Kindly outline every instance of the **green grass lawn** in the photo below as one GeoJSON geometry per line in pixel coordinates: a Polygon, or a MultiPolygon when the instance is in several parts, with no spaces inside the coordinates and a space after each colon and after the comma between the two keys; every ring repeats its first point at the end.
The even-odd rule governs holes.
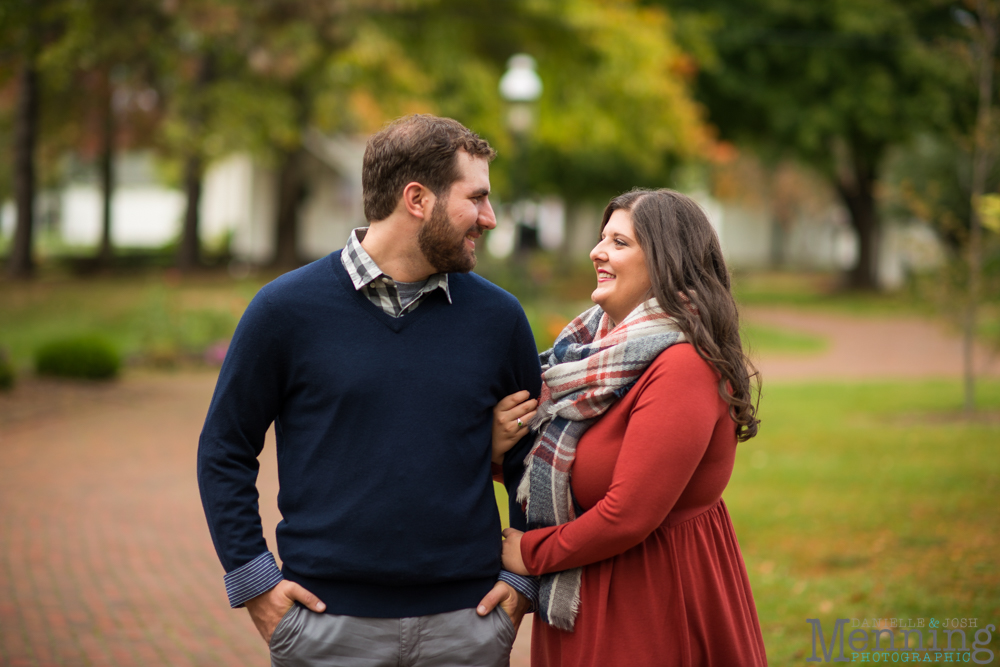
{"type": "MultiPolygon", "coordinates": [[[[735,471],[725,496],[746,559],[771,665],[803,664],[811,654],[811,628],[804,619],[817,617],[829,631],[837,618],[978,618],[980,629],[988,623],[1000,625],[1000,575],[997,556],[1000,546],[1000,381],[980,383],[980,405],[992,414],[992,420],[964,421],[958,417],[962,397],[958,381],[766,386],[761,403],[761,436],[740,446],[735,471]]],[[[1000,657],[1000,640],[994,640],[990,648],[1000,657]]]]}
{"type": "MultiPolygon", "coordinates": [[[[265,279],[233,281],[223,277],[186,279],[160,275],[149,275],[131,280],[109,279],[46,282],[24,285],[7,284],[0,292],[0,345],[8,350],[16,365],[25,368],[30,367],[33,354],[39,345],[61,337],[96,334],[106,337],[128,358],[135,362],[168,365],[187,356],[196,356],[208,345],[230,337],[242,312],[265,279]]],[[[522,303],[540,351],[549,348],[557,335],[570,320],[593,305],[590,301],[576,300],[523,299],[522,303]]],[[[825,339],[796,332],[751,324],[743,324],[744,339],[755,352],[814,353],[825,349],[825,339]]]]}
{"type": "MultiPolygon", "coordinates": [[[[724,497],[734,522],[749,574],[771,666],[806,665],[812,649],[812,630],[805,618],[821,619],[828,642],[836,618],[978,619],[978,627],[1000,624],[1000,575],[997,556],[1000,545],[1000,381],[980,384],[981,419],[966,422],[958,414],[963,399],[959,382],[925,381],[854,384],[782,384],[766,387],[761,403],[762,428],[758,437],[739,446],[735,470],[724,497]]],[[[1000,638],[988,645],[1000,660],[1000,638]]],[[[498,501],[505,504],[504,491],[498,486],[498,501]]],[[[967,631],[969,647],[975,635],[967,631]]]]}
{"type": "Polygon", "coordinates": [[[168,273],[151,273],[128,278],[97,278],[82,280],[46,280],[25,284],[7,283],[0,285],[0,347],[6,348],[16,366],[22,369],[31,367],[34,352],[40,345],[59,338],[95,334],[107,339],[127,358],[134,362],[167,365],[200,355],[207,346],[230,337],[242,312],[265,279],[234,281],[225,276],[207,276],[183,279],[168,273]]]}
{"type": "Polygon", "coordinates": [[[827,339],[818,336],[767,326],[747,323],[743,323],[741,327],[741,338],[745,347],[749,348],[752,353],[813,354],[821,352],[827,347],[827,339]]]}
{"type": "Polygon", "coordinates": [[[906,314],[935,315],[934,303],[913,290],[882,293],[846,291],[839,288],[841,275],[834,273],[774,272],[734,273],[732,282],[734,293],[740,305],[787,306],[857,315],[877,315],[906,314]]]}
{"type": "MultiPolygon", "coordinates": [[[[52,276],[27,284],[0,281],[0,347],[5,347],[19,367],[29,366],[35,347],[56,337],[98,333],[110,339],[126,357],[141,360],[167,360],[198,352],[211,343],[228,337],[253,294],[275,275],[265,274],[236,282],[223,273],[182,278],[167,271],[151,270],[136,275],[82,279],[52,276]]],[[[930,302],[913,293],[875,294],[837,291],[835,274],[769,273],[735,274],[732,285],[740,305],[777,306],[867,316],[905,315],[942,316],[930,302]]],[[[547,288],[525,286],[525,278],[517,282],[504,273],[494,277],[520,297],[540,350],[547,349],[566,323],[593,304],[586,298],[592,280],[588,272],[566,270],[566,281],[573,277],[573,290],[551,277],[547,288]]],[[[823,339],[805,334],[744,323],[743,335],[754,351],[800,354],[821,352],[826,345],[823,339]]],[[[1000,305],[983,306],[979,326],[983,341],[1000,341],[1000,305]]]]}
{"type": "MultiPolygon", "coordinates": [[[[222,273],[183,278],[169,272],[151,271],[133,276],[82,279],[50,278],[27,284],[0,282],[0,342],[20,369],[30,368],[35,348],[59,337],[99,334],[109,339],[130,362],[166,366],[176,362],[198,357],[207,346],[229,337],[249,300],[273,275],[265,274],[237,282],[222,273]]],[[[888,295],[831,292],[833,276],[772,273],[735,276],[734,288],[741,304],[778,306],[862,315],[933,315],[931,306],[908,294],[888,295]]],[[[520,298],[541,351],[548,348],[565,324],[592,305],[582,289],[567,291],[564,299],[540,296],[536,295],[520,298]]],[[[799,332],[744,322],[742,332],[746,344],[756,353],[813,354],[824,351],[827,342],[823,338],[799,332]]],[[[985,340],[1000,340],[1000,315],[984,307],[980,324],[985,340]]]]}
{"type": "MultiPolygon", "coordinates": [[[[755,353],[808,354],[819,353],[826,349],[827,341],[821,337],[780,328],[744,322],[741,326],[741,336],[745,346],[755,353]]],[[[566,324],[583,311],[593,306],[593,302],[585,301],[562,302],[545,300],[531,301],[522,299],[522,304],[534,333],[538,350],[548,349],[566,324]]]]}

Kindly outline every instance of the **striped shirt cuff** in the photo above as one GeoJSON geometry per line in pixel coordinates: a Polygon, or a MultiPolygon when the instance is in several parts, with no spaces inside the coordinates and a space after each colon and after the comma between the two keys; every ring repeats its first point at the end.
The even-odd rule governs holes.
{"type": "Polygon", "coordinates": [[[283,576],[271,552],[265,552],[251,561],[225,575],[224,579],[228,598],[232,608],[243,607],[245,602],[269,590],[283,580],[283,576]]]}
{"type": "Polygon", "coordinates": [[[505,582],[527,598],[531,604],[530,612],[535,610],[538,605],[539,589],[540,585],[537,577],[523,576],[505,570],[501,570],[498,577],[498,580],[505,582]]]}

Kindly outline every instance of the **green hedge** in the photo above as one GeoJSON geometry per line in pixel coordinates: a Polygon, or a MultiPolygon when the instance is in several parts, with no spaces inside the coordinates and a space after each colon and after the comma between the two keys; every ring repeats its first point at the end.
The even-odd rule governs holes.
{"type": "Polygon", "coordinates": [[[110,379],[118,374],[121,364],[120,356],[112,345],[102,338],[91,336],[84,336],[53,341],[39,348],[35,354],[36,372],[40,375],[92,379],[110,379]]]}

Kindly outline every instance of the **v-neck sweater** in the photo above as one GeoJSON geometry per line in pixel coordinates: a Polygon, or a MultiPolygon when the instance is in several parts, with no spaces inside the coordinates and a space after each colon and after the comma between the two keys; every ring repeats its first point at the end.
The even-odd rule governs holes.
{"type": "MultiPolygon", "coordinates": [[[[285,578],[300,583],[326,603],[328,613],[375,617],[417,616],[474,607],[494,584],[500,569],[500,523],[494,497],[490,464],[492,409],[501,398],[524,388],[536,396],[541,381],[536,349],[524,312],[514,297],[475,274],[449,274],[452,304],[442,292],[431,292],[418,310],[393,319],[355,290],[337,252],[274,280],[259,291],[241,318],[223,365],[199,444],[198,477],[212,538],[227,573],[268,551],[259,516],[255,483],[266,431],[274,422],[279,479],[277,545],[285,578]]],[[[516,488],[529,438],[504,458],[504,481],[509,490],[516,488]]],[[[524,526],[519,505],[511,503],[511,524],[524,526]]]]}

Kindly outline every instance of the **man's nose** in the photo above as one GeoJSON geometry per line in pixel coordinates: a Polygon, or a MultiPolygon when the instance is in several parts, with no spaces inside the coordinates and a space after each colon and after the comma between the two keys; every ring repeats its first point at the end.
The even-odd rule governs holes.
{"type": "Polygon", "coordinates": [[[480,212],[478,223],[480,226],[486,229],[493,229],[497,226],[495,214],[489,201],[487,200],[480,212]]]}

